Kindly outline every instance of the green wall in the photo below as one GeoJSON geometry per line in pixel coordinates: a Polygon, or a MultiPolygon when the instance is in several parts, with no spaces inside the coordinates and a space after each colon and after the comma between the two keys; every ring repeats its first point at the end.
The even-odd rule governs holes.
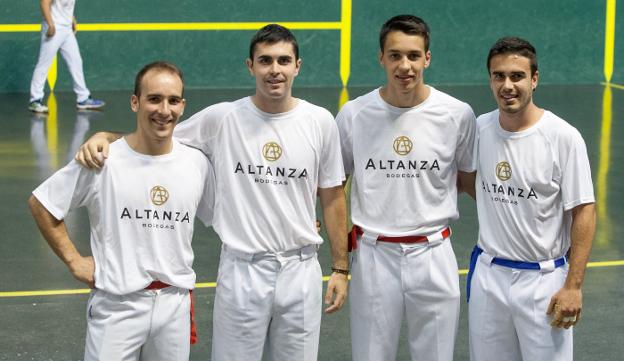
{"type": "MultiPolygon", "coordinates": [[[[351,86],[371,86],[385,81],[377,60],[379,27],[387,18],[400,13],[412,13],[422,17],[429,23],[432,31],[432,64],[426,74],[427,81],[433,84],[483,84],[487,79],[484,62],[490,45],[498,38],[505,35],[518,35],[528,39],[537,47],[542,83],[555,84],[600,83],[603,79],[605,1],[558,0],[491,1],[487,0],[457,1],[448,0],[406,1],[353,0],[352,9],[351,86]]],[[[78,32],[88,86],[93,90],[130,89],[134,75],[140,66],[155,59],[165,59],[178,63],[185,72],[188,88],[254,87],[244,64],[252,31],[152,31],[148,32],[78,32]]],[[[241,22],[340,21],[340,0],[191,1],[127,0],[90,1],[77,0],[75,15],[79,22],[90,23],[133,22],[241,22]]],[[[300,43],[303,67],[295,86],[340,86],[339,67],[340,32],[336,30],[294,31],[300,43]]],[[[0,91],[27,91],[38,52],[39,33],[0,33],[0,91]]],[[[22,1],[0,0],[0,24],[33,24],[41,21],[38,0],[22,1]]],[[[613,82],[624,82],[624,30],[616,25],[615,68],[613,82]]],[[[63,62],[59,61],[58,90],[71,90],[70,77],[63,62]]],[[[620,5],[616,24],[621,24],[624,18],[623,9],[620,5]]]]}

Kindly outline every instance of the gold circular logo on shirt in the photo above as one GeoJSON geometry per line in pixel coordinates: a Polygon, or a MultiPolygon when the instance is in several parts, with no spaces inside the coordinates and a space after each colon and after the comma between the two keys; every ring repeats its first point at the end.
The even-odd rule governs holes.
{"type": "Polygon", "coordinates": [[[398,136],[394,141],[393,147],[395,152],[400,155],[406,155],[412,151],[413,145],[412,141],[406,136],[398,136]]]}
{"type": "Polygon", "coordinates": [[[281,157],[282,153],[282,148],[275,142],[269,142],[264,145],[262,152],[264,158],[269,161],[275,161],[279,159],[281,157]]]}
{"type": "Polygon", "coordinates": [[[150,197],[153,204],[159,206],[163,204],[167,201],[169,197],[169,193],[168,192],[164,187],[158,185],[153,187],[150,191],[150,197]]]}
{"type": "Polygon", "coordinates": [[[496,166],[496,175],[498,179],[502,181],[506,181],[510,179],[512,175],[512,172],[510,164],[506,161],[501,161],[503,162],[499,162],[496,166]]]}

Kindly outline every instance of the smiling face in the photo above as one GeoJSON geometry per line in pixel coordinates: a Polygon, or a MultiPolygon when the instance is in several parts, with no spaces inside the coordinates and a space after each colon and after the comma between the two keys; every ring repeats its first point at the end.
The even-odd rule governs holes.
{"type": "Polygon", "coordinates": [[[398,96],[406,93],[424,91],[425,86],[423,77],[424,71],[430,64],[431,56],[430,51],[426,50],[425,39],[419,35],[410,35],[400,31],[392,31],[387,35],[383,49],[380,54],[380,63],[386,72],[388,93],[392,96],[398,96]]]}
{"type": "Polygon", "coordinates": [[[131,108],[136,113],[137,119],[137,134],[145,143],[158,142],[171,139],[174,127],[182,114],[185,106],[185,101],[182,97],[183,91],[183,83],[179,76],[169,71],[160,69],[150,69],[143,77],[141,81],[139,96],[132,94],[131,101],[131,108]]]}
{"type": "Polygon", "coordinates": [[[253,55],[253,59],[247,59],[246,64],[251,75],[255,77],[256,85],[256,99],[262,109],[264,104],[277,103],[286,103],[290,101],[293,81],[298,74],[302,60],[296,58],[293,44],[285,41],[280,41],[272,44],[266,42],[256,43],[253,55]]]}
{"type": "Polygon", "coordinates": [[[501,113],[512,114],[517,114],[527,109],[532,103],[532,95],[535,88],[537,87],[539,75],[537,71],[531,76],[531,66],[530,59],[521,55],[514,53],[507,53],[494,56],[490,59],[489,65],[490,79],[490,86],[501,113]]]}

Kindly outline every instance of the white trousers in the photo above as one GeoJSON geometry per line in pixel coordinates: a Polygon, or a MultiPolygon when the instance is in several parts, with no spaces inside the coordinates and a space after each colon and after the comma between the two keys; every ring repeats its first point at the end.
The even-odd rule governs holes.
{"type": "Polygon", "coordinates": [[[47,74],[56,53],[60,50],[61,54],[67,65],[73,81],[73,89],[76,94],[77,102],[84,101],[89,97],[90,93],[86,86],[83,71],[83,64],[76,38],[70,26],[57,26],[55,35],[50,38],[46,37],[46,33],[48,28],[47,23],[43,22],[41,29],[41,42],[38,60],[33,73],[30,90],[30,102],[44,98],[44,88],[47,74]]]}
{"type": "Polygon", "coordinates": [[[383,242],[365,241],[360,237],[356,250],[353,254],[350,293],[352,356],[354,361],[366,361],[395,360],[403,317],[407,322],[410,354],[412,360],[433,361],[439,360],[452,361],[459,316],[459,303],[460,295],[457,263],[449,238],[434,246],[408,245],[383,242]]]}
{"type": "Polygon", "coordinates": [[[504,360],[509,361],[561,361],[573,359],[573,336],[572,329],[561,329],[550,326],[551,319],[546,313],[551,297],[563,286],[568,270],[568,264],[548,272],[515,269],[487,263],[489,258],[481,255],[478,260],[472,277],[469,311],[470,356],[472,361],[504,360]]]}
{"type": "Polygon", "coordinates": [[[188,361],[190,349],[190,299],[188,290],[175,287],[169,287],[159,290],[144,290],[121,296],[108,293],[101,290],[93,290],[87,306],[87,332],[85,352],[85,361],[136,361],[188,361]]]}
{"type": "Polygon", "coordinates": [[[322,275],[316,252],[318,246],[312,245],[298,250],[280,253],[248,254],[240,253],[223,246],[220,260],[213,316],[212,361],[248,361],[261,360],[264,352],[266,360],[301,361],[317,360],[320,329],[322,298],[322,275]]]}

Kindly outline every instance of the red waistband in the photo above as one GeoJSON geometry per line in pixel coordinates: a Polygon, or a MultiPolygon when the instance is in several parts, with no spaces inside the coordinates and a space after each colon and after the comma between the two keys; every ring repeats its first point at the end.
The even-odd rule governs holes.
{"type": "MultiPolygon", "coordinates": [[[[428,242],[429,240],[428,236],[420,235],[398,236],[395,237],[391,236],[378,235],[377,239],[378,241],[396,243],[421,243],[428,242]]],[[[358,225],[354,225],[349,235],[349,251],[357,248],[357,237],[364,233],[362,229],[358,225]]],[[[443,239],[448,238],[451,234],[451,230],[449,226],[440,231],[443,239]]]]}
{"type": "Polygon", "coordinates": [[[194,302],[193,291],[189,289],[190,305],[190,344],[192,345],[196,344],[198,339],[195,318],[195,311],[194,302]]]}
{"type": "Polygon", "coordinates": [[[154,281],[151,283],[146,287],[144,288],[147,290],[156,290],[161,289],[172,286],[168,284],[157,280],[158,281],[154,281]]]}
{"type": "MultiPolygon", "coordinates": [[[[195,344],[198,338],[197,334],[197,330],[195,320],[195,309],[194,304],[193,291],[189,289],[190,305],[190,343],[195,344]]],[[[157,290],[169,287],[172,285],[157,280],[149,284],[145,289],[148,290],[157,290]]]]}

